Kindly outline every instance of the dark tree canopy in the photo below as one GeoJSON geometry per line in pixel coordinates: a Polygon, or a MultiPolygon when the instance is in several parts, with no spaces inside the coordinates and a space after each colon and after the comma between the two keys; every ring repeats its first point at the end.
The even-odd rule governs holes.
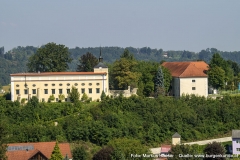
{"type": "Polygon", "coordinates": [[[93,71],[94,65],[95,67],[98,63],[98,60],[92,53],[88,52],[87,53],[81,56],[79,60],[80,65],[79,63],[77,70],[77,71],[82,72],[89,72],[93,71]]]}
{"type": "Polygon", "coordinates": [[[68,63],[71,63],[72,59],[70,57],[70,53],[68,52],[68,48],[63,45],[58,45],[54,43],[49,43],[45,45],[45,46],[38,49],[36,54],[32,55],[29,59],[27,64],[28,70],[28,71],[33,72],[39,72],[37,71],[44,72],[59,72],[66,71],[68,68],[68,63]]]}
{"type": "Polygon", "coordinates": [[[81,147],[76,147],[73,151],[73,159],[76,160],[87,160],[88,158],[88,154],[84,148],[83,146],[81,147]]]}
{"type": "MultiPolygon", "coordinates": [[[[223,147],[221,143],[215,142],[211,142],[213,143],[208,144],[204,150],[204,153],[207,155],[224,155],[226,152],[225,148],[223,147]]],[[[213,159],[217,160],[224,160],[227,158],[221,157],[217,157],[213,159]]],[[[204,160],[212,160],[213,158],[211,157],[207,158],[209,157],[205,157],[204,160]]]]}
{"type": "Polygon", "coordinates": [[[105,147],[103,148],[93,156],[93,160],[112,160],[111,155],[114,151],[115,150],[111,147],[105,147]]]}
{"type": "Polygon", "coordinates": [[[128,49],[125,49],[123,53],[120,57],[121,58],[125,58],[129,60],[133,60],[134,58],[133,54],[130,53],[128,49]]]}
{"type": "Polygon", "coordinates": [[[4,126],[3,127],[2,122],[0,122],[0,160],[7,160],[6,153],[7,149],[7,145],[4,143],[4,139],[6,135],[6,132],[4,126]]]}

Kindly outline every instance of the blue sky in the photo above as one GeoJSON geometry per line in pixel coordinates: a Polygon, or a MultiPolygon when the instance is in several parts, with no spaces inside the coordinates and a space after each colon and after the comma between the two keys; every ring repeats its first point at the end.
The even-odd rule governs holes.
{"type": "Polygon", "coordinates": [[[10,0],[3,0],[0,6],[0,47],[4,46],[6,51],[18,46],[40,46],[49,42],[54,42],[58,44],[63,44],[70,48],[79,47],[119,46],[120,47],[148,47],[166,50],[186,50],[199,52],[203,49],[210,48],[216,48],[223,51],[240,51],[240,1],[238,0],[177,0],[153,0],[149,1],[145,0],[134,0],[130,1],[124,0],[119,1],[107,0],[73,0],[69,1],[63,0],[26,0],[22,1],[10,0]]]}

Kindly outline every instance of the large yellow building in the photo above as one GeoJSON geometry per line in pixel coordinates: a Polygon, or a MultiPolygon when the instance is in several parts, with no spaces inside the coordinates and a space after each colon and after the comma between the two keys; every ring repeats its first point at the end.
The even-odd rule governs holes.
{"type": "Polygon", "coordinates": [[[108,67],[103,64],[101,55],[100,54],[99,63],[94,68],[94,72],[47,72],[39,73],[41,72],[35,73],[21,73],[11,74],[11,100],[13,101],[17,100],[21,101],[23,99],[29,100],[31,97],[35,96],[40,100],[38,101],[44,102],[48,101],[49,97],[53,94],[55,98],[55,102],[59,101],[59,95],[61,94],[65,96],[65,101],[69,101],[68,93],[72,90],[71,89],[73,85],[80,93],[80,97],[85,93],[93,100],[101,99],[100,98],[102,91],[104,91],[106,95],[109,95],[109,88],[108,67]]]}

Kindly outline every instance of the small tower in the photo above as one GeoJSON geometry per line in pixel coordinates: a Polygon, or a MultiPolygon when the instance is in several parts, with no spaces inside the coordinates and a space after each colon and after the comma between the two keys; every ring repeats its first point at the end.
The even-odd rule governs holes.
{"type": "Polygon", "coordinates": [[[172,145],[176,145],[181,143],[181,135],[180,135],[176,132],[172,137],[172,145]]]}
{"type": "Polygon", "coordinates": [[[103,78],[102,76],[103,80],[103,84],[101,90],[105,92],[106,95],[110,94],[109,93],[109,85],[108,70],[108,66],[107,66],[103,63],[103,59],[101,51],[101,46],[100,48],[99,63],[95,66],[94,67],[94,72],[97,73],[101,73],[102,71],[103,75],[102,73],[103,78]]]}
{"type": "Polygon", "coordinates": [[[99,62],[103,62],[103,60],[101,52],[101,48],[100,46],[100,51],[99,62]]]}

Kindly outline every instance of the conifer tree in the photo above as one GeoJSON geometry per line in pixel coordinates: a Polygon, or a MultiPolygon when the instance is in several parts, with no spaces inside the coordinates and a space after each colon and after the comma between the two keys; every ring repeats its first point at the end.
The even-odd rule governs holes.
{"type": "Polygon", "coordinates": [[[106,97],[106,95],[104,91],[102,91],[101,96],[101,100],[104,100],[106,97]]]}
{"type": "Polygon", "coordinates": [[[80,94],[77,89],[77,87],[76,89],[73,85],[70,93],[69,92],[69,97],[71,101],[71,102],[75,103],[75,102],[79,101],[80,95],[80,94]]]}
{"type": "Polygon", "coordinates": [[[159,95],[165,95],[164,79],[164,75],[161,67],[159,67],[155,78],[154,88],[155,92],[155,96],[157,97],[159,95]]]}
{"type": "Polygon", "coordinates": [[[50,160],[62,160],[63,158],[62,153],[61,155],[60,149],[58,145],[58,141],[57,140],[53,151],[52,152],[50,160]]]}

